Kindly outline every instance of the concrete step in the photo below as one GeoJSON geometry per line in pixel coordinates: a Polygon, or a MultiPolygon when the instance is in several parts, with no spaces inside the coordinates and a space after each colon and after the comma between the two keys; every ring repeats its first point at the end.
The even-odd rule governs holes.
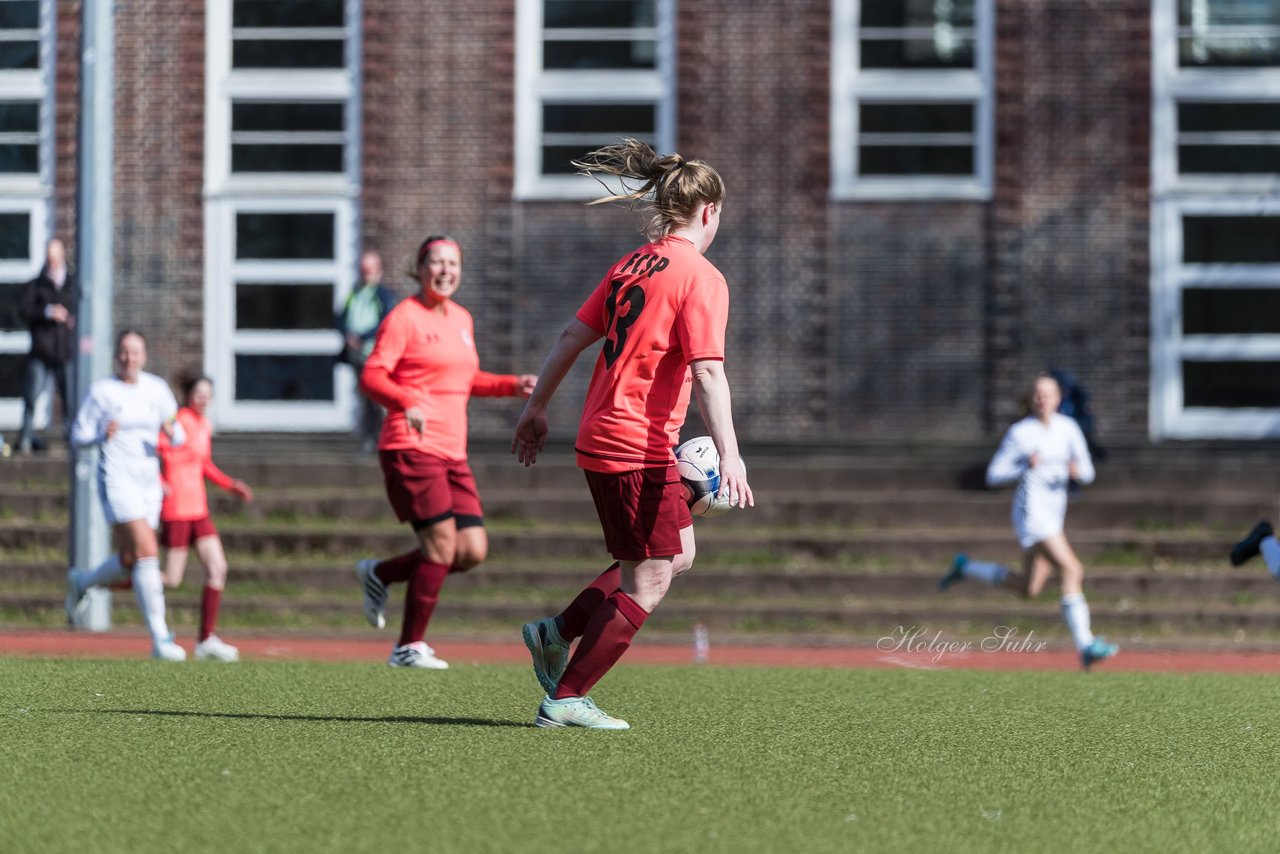
{"type": "MultiPolygon", "coordinates": [[[[673,595],[651,616],[653,627],[666,630],[687,628],[700,621],[713,629],[762,632],[887,633],[903,629],[965,626],[989,632],[993,627],[1010,626],[1025,630],[1060,623],[1055,602],[1027,603],[1009,599],[988,603],[972,603],[962,610],[946,604],[928,605],[915,601],[835,602],[824,604],[691,602],[673,595]]],[[[1280,613],[1276,604],[1241,606],[1202,604],[1138,608],[1100,604],[1091,606],[1093,623],[1097,631],[1130,633],[1147,630],[1216,633],[1240,629],[1256,632],[1274,632],[1280,613]]],[[[226,595],[221,612],[224,624],[268,625],[273,621],[296,623],[298,616],[329,624],[352,625],[363,622],[358,601],[321,600],[300,602],[294,597],[256,596],[250,599],[226,595]]],[[[564,603],[554,596],[513,600],[478,600],[447,596],[442,598],[434,622],[517,625],[533,617],[557,611],[564,603]]],[[[61,612],[64,604],[58,595],[0,592],[0,613],[9,624],[22,618],[44,624],[61,612]]],[[[177,622],[190,622],[199,605],[198,593],[178,592],[167,597],[177,622]]],[[[115,611],[133,611],[131,596],[117,595],[115,611]]]]}
{"type": "MultiPolygon", "coordinates": [[[[995,601],[1010,594],[979,583],[956,583],[943,598],[934,587],[941,572],[788,570],[769,566],[695,568],[676,582],[681,596],[737,598],[760,597],[802,599],[851,597],[908,600],[914,598],[930,606],[945,602],[995,601]]],[[[1171,574],[1104,569],[1090,570],[1086,583],[1091,601],[1128,600],[1134,607],[1153,602],[1246,604],[1273,601],[1280,610],[1280,588],[1269,574],[1254,568],[1250,570],[1171,574]]],[[[231,585],[248,587],[258,593],[304,593],[309,596],[353,597],[358,591],[351,563],[318,563],[313,565],[275,566],[242,561],[231,560],[231,585]]],[[[596,567],[562,568],[521,568],[498,559],[470,573],[452,576],[448,582],[449,596],[484,596],[521,591],[572,595],[593,577],[596,567]]],[[[12,590],[59,592],[65,580],[66,566],[58,561],[0,561],[0,586],[12,590]]],[[[188,587],[197,588],[203,583],[203,569],[192,559],[184,582],[188,587]]]]}
{"type": "MultiPolygon", "coordinates": [[[[843,489],[876,490],[980,488],[986,464],[997,443],[911,445],[904,443],[862,443],[818,448],[780,444],[744,448],[754,486],[762,491],[843,489]]],[[[1255,443],[1177,443],[1115,447],[1099,465],[1098,487],[1179,490],[1189,494],[1200,491],[1267,490],[1280,493],[1280,474],[1273,465],[1280,448],[1273,442],[1255,443]]],[[[257,487],[296,486],[316,487],[337,486],[379,487],[382,478],[375,456],[355,454],[346,438],[275,435],[254,437],[220,437],[214,441],[219,466],[257,487]]],[[[550,448],[537,465],[526,469],[515,462],[503,442],[472,442],[471,465],[483,490],[583,486],[583,474],[575,467],[572,449],[563,442],[550,448]]],[[[0,461],[5,482],[25,484],[64,484],[71,468],[65,451],[57,446],[50,453],[0,461]]]]}
{"type": "MultiPolygon", "coordinates": [[[[1018,551],[1006,529],[915,529],[835,530],[822,528],[779,530],[742,529],[718,526],[711,520],[697,525],[699,548],[723,561],[739,555],[782,564],[788,557],[831,560],[870,558],[944,563],[959,550],[994,560],[1018,560],[1018,551]]],[[[387,555],[402,552],[412,541],[406,532],[397,528],[343,527],[332,525],[290,524],[226,527],[220,532],[227,550],[256,555],[337,556],[387,555]]],[[[1072,546],[1086,563],[1104,563],[1121,555],[1128,564],[1158,560],[1191,561],[1221,560],[1231,544],[1228,537],[1201,533],[1118,530],[1113,532],[1071,532],[1072,546]]],[[[569,557],[605,557],[602,538],[594,523],[576,528],[541,526],[525,530],[490,527],[489,536],[492,556],[569,557]]],[[[0,552],[53,552],[67,548],[66,524],[4,521],[0,523],[0,552]]]]}
{"type": "MultiPolygon", "coordinates": [[[[887,491],[849,490],[778,490],[757,492],[757,507],[716,519],[717,527],[797,526],[835,524],[856,528],[930,524],[945,528],[988,526],[1001,523],[1009,516],[1009,493],[927,489],[887,491]]],[[[1172,494],[1166,490],[1117,490],[1090,490],[1074,498],[1068,514],[1072,531],[1129,527],[1144,529],[1192,528],[1243,531],[1258,518],[1277,518],[1276,497],[1266,493],[1172,494]]],[[[393,518],[381,488],[278,488],[258,490],[254,503],[247,505],[215,489],[210,496],[211,511],[221,528],[235,527],[246,522],[331,520],[388,522],[393,518]]],[[[486,514],[492,520],[525,520],[549,523],[596,523],[596,511],[585,488],[548,487],[531,490],[494,489],[483,492],[486,514]]],[[[24,487],[0,485],[0,518],[57,521],[66,518],[69,496],[65,489],[49,486],[24,487]]]]}

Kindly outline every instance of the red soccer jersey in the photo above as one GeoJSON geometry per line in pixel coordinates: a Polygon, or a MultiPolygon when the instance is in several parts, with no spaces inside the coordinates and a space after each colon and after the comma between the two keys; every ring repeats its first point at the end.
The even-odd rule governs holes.
{"type": "Polygon", "coordinates": [[[207,419],[188,407],[178,409],[176,418],[185,432],[185,442],[175,449],[162,431],[156,447],[162,463],[162,476],[166,489],[161,514],[162,521],[193,521],[202,519],[209,515],[205,485],[206,478],[222,489],[229,489],[234,481],[211,461],[211,424],[207,419]]]}
{"type": "Polygon", "coordinates": [[[578,466],[596,472],[621,472],[673,463],[672,447],[677,443],[692,392],[690,362],[706,359],[723,359],[728,310],[728,287],[723,275],[684,238],[668,236],[638,249],[616,263],[577,313],[578,319],[606,336],[588,389],[576,442],[578,466]]]}
{"type": "Polygon", "coordinates": [[[450,300],[443,302],[443,311],[428,309],[417,297],[401,301],[382,321],[372,353],[367,359],[361,375],[362,390],[388,410],[377,447],[385,450],[412,449],[449,460],[466,460],[467,450],[467,403],[470,396],[508,396],[516,394],[518,379],[513,375],[496,375],[480,371],[473,335],[473,322],[469,311],[450,300]],[[408,427],[404,413],[413,406],[423,410],[426,424],[421,436],[408,427]]]}

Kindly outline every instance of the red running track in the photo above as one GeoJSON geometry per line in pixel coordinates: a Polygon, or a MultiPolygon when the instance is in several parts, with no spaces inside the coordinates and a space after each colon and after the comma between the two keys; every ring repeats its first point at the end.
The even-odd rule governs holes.
{"type": "MultiPolygon", "coordinates": [[[[715,665],[948,670],[1079,670],[1078,657],[1070,650],[1025,648],[984,651],[975,643],[931,643],[922,639],[912,643],[882,643],[883,648],[853,647],[715,646],[710,650],[710,663],[715,665]]],[[[149,640],[141,634],[0,630],[0,656],[52,658],[146,658],[149,654],[149,640]]],[[[1280,652],[1236,651],[1164,651],[1138,649],[1124,650],[1115,659],[1096,666],[1100,670],[1128,672],[1227,673],[1280,674],[1280,652]]],[[[278,636],[230,637],[246,660],[363,661],[382,664],[388,655],[391,641],[384,639],[278,636]]],[[[519,642],[508,643],[432,640],[439,655],[454,664],[527,663],[529,654],[519,642]]],[[[628,652],[626,662],[634,664],[691,664],[692,647],[640,643],[628,652]]],[[[190,653],[191,638],[181,639],[190,653]]]]}

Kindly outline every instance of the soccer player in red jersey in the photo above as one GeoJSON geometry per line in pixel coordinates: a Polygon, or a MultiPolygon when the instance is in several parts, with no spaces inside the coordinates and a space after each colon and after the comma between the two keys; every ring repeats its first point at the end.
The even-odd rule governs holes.
{"type": "Polygon", "coordinates": [[[222,472],[211,460],[212,427],[206,415],[212,396],[212,382],[204,376],[183,381],[182,389],[185,405],[178,410],[176,418],[185,431],[186,441],[176,448],[162,433],[158,445],[165,495],[161,511],[161,544],[167,548],[162,575],[165,586],[176,589],[182,582],[189,549],[193,544],[197,555],[206,572],[206,580],[202,592],[196,658],[230,662],[239,661],[238,648],[222,641],[214,632],[227,575],[227,561],[221,540],[210,517],[205,486],[206,479],[247,503],[253,500],[252,490],[245,483],[222,472]]]}
{"type": "Polygon", "coordinates": [[[423,640],[446,574],[470,570],[487,558],[488,544],[479,494],[467,460],[467,404],[470,396],[528,397],[537,381],[537,375],[498,375],[480,371],[471,314],[452,299],[460,285],[463,256],[460,244],[445,236],[430,236],[421,245],[416,256],[415,275],[420,284],[419,294],[398,304],[382,321],[374,347],[361,372],[361,388],[388,411],[377,446],[389,502],[400,521],[411,523],[420,547],[385,561],[363,560],[357,566],[357,575],[364,588],[364,612],[371,625],[382,628],[388,583],[408,581],[402,634],[389,659],[390,666],[439,669],[448,667],[423,640]]]}
{"type": "Polygon", "coordinates": [[[601,729],[628,729],[628,723],[603,713],[588,696],[589,689],[618,661],[674,579],[692,566],[695,550],[692,521],[673,455],[692,392],[697,395],[703,419],[720,455],[721,493],[740,508],[754,504],[733,427],[729,387],[723,366],[729,290],[722,274],[704,257],[719,229],[724,188],[720,175],[703,161],[687,161],[676,153],[661,158],[644,142],[626,141],[593,152],[575,164],[584,175],[605,174],[621,178],[628,191],[595,202],[628,201],[646,206],[653,214],[645,230],[650,242],[623,257],[610,269],[550,350],[537,384],[516,427],[512,450],[526,466],[534,463],[548,436],[546,411],[554,392],[583,350],[604,339],[588,389],[576,441],[577,463],[583,467],[614,562],[559,615],[524,625],[523,632],[540,683],[547,692],[535,721],[540,726],[578,726],[601,729]],[[570,659],[569,644],[580,637],[577,648],[570,659]]]}

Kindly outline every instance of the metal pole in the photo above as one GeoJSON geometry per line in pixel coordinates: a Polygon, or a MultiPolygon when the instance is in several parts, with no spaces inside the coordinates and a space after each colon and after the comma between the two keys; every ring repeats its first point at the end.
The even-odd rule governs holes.
{"type": "MultiPolygon", "coordinates": [[[[113,281],[113,217],[114,0],[83,0],[80,115],[78,157],[77,222],[78,275],[83,289],[77,325],[79,340],[76,375],[77,397],[82,400],[93,379],[107,375],[111,368],[113,281]]],[[[72,455],[73,494],[71,524],[73,565],[88,569],[99,565],[110,552],[109,534],[96,494],[97,449],[86,449],[72,455]]],[[[111,627],[110,591],[93,587],[75,623],[78,629],[103,632],[111,627]]]]}

